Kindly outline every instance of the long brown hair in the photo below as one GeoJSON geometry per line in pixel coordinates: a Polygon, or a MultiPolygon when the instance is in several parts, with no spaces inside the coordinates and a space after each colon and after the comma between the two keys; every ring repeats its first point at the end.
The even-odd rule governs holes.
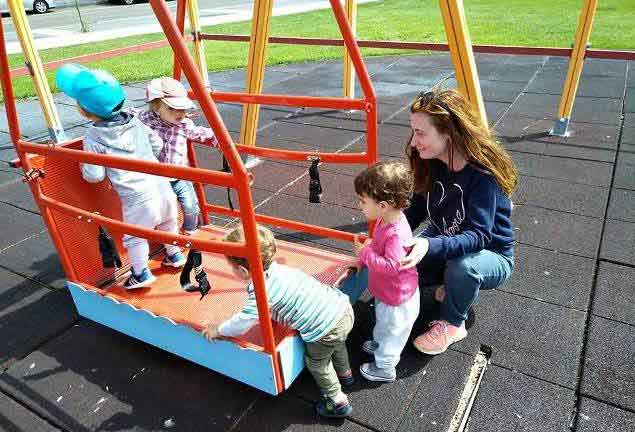
{"type": "MultiPolygon", "coordinates": [[[[494,137],[489,129],[472,108],[469,102],[456,90],[421,92],[410,107],[411,113],[423,113],[429,116],[432,123],[439,133],[446,134],[451,138],[448,145],[449,161],[449,166],[452,167],[454,152],[459,151],[466,159],[468,163],[485,170],[492,174],[499,186],[506,195],[510,197],[516,188],[518,180],[518,174],[512,158],[509,154],[494,137]]],[[[414,135],[413,131],[406,146],[406,153],[413,171],[415,182],[415,192],[424,193],[431,190],[433,181],[436,175],[433,160],[422,159],[416,151],[410,146],[414,135]]]]}

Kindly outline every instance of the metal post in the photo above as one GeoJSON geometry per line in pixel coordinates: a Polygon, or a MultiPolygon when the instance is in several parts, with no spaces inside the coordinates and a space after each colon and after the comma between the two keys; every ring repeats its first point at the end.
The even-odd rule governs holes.
{"type": "MultiPolygon", "coordinates": [[[[247,72],[246,83],[247,92],[253,94],[260,94],[262,90],[264,78],[264,72],[272,12],[273,0],[255,0],[253,9],[253,13],[247,72]]],[[[243,107],[240,142],[245,145],[254,146],[258,122],[260,106],[255,104],[245,104],[243,107]]]]}
{"type": "Polygon", "coordinates": [[[549,134],[560,136],[567,136],[568,131],[568,127],[583,66],[596,8],[597,4],[597,0],[584,0],[583,6],[579,17],[575,40],[569,63],[567,75],[561,96],[558,112],[558,118],[549,134]]]}
{"type": "Polygon", "coordinates": [[[26,65],[32,77],[37,96],[39,100],[52,140],[56,143],[66,141],[66,136],[57,112],[45,72],[39,54],[34,46],[34,40],[26,15],[22,1],[18,0],[9,0],[8,4],[12,20],[26,60],[26,65]]]}
{"type": "Polygon", "coordinates": [[[187,8],[190,25],[190,29],[193,37],[193,54],[196,65],[197,65],[203,79],[205,86],[209,88],[209,80],[208,71],[203,43],[203,41],[200,36],[201,30],[199,19],[199,13],[198,0],[187,0],[187,8]]]}
{"type": "MultiPolygon", "coordinates": [[[[343,93],[344,97],[354,98],[355,94],[355,76],[353,63],[346,47],[344,47],[343,70],[343,93]]],[[[357,0],[345,0],[346,15],[353,34],[356,34],[357,14],[357,0]]]]}
{"type": "Polygon", "coordinates": [[[475,110],[478,112],[484,124],[487,124],[487,118],[482,96],[470,38],[466,22],[462,0],[439,0],[441,10],[446,34],[457,81],[458,89],[470,102],[475,110]]]}

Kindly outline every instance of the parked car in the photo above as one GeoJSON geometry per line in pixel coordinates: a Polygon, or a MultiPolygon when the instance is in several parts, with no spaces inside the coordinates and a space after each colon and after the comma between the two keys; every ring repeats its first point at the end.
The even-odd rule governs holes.
{"type": "MultiPolygon", "coordinates": [[[[50,8],[56,7],[55,6],[54,0],[22,0],[24,7],[26,11],[33,11],[34,13],[41,14],[48,12],[50,8]]],[[[8,13],[9,11],[8,4],[7,0],[0,0],[0,13],[8,13]]]]}

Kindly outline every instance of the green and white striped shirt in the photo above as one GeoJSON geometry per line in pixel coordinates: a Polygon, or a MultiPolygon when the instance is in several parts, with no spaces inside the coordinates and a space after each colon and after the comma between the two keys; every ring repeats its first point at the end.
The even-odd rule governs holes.
{"type": "MultiPolygon", "coordinates": [[[[349,297],[338,290],[322,283],[313,277],[296,268],[273,262],[265,273],[265,281],[268,304],[272,319],[299,332],[302,339],[306,342],[313,342],[322,338],[339,322],[349,305],[349,297]]],[[[220,325],[218,331],[222,336],[236,336],[244,333],[258,323],[258,313],[253,281],[247,287],[248,297],[243,309],[231,318],[220,325]]]]}

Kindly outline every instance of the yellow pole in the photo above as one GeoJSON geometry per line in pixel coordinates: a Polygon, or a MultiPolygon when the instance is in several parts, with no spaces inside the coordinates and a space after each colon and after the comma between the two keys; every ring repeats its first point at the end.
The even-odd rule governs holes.
{"type": "MultiPolygon", "coordinates": [[[[343,69],[343,93],[344,97],[354,98],[355,92],[355,74],[352,60],[345,46],[344,50],[343,69]]],[[[347,17],[353,33],[356,34],[357,14],[357,0],[345,0],[345,8],[347,17]]]]}
{"type": "Polygon", "coordinates": [[[203,45],[203,41],[200,37],[201,30],[199,16],[198,0],[186,0],[190,28],[193,36],[193,56],[196,63],[203,78],[205,86],[209,88],[209,79],[204,48],[203,45]]]}
{"type": "Polygon", "coordinates": [[[60,121],[54,102],[48,82],[39,54],[34,46],[34,40],[26,15],[23,4],[21,0],[9,0],[8,5],[15,29],[23,51],[26,65],[32,77],[37,96],[39,100],[52,140],[57,143],[66,140],[65,133],[60,121]]]}
{"type": "Polygon", "coordinates": [[[458,89],[472,104],[474,108],[480,115],[484,124],[487,124],[487,118],[480,87],[479,80],[473,53],[472,46],[466,22],[462,0],[439,0],[441,10],[446,34],[457,81],[458,89]]]}
{"type": "MultiPolygon", "coordinates": [[[[266,59],[266,52],[270,30],[273,0],[255,0],[253,11],[251,35],[249,46],[249,52],[246,82],[247,92],[254,94],[260,94],[262,90],[264,77],[264,70],[266,59]]],[[[254,146],[258,122],[259,110],[260,106],[256,104],[245,104],[243,108],[241,133],[240,142],[245,145],[254,146]]]]}
{"type": "Polygon", "coordinates": [[[597,0],[584,0],[583,6],[580,13],[573,49],[569,63],[567,75],[561,96],[558,112],[558,117],[553,128],[550,133],[553,135],[566,136],[569,123],[583,67],[588,42],[591,34],[592,26],[597,4],[597,0]]]}

